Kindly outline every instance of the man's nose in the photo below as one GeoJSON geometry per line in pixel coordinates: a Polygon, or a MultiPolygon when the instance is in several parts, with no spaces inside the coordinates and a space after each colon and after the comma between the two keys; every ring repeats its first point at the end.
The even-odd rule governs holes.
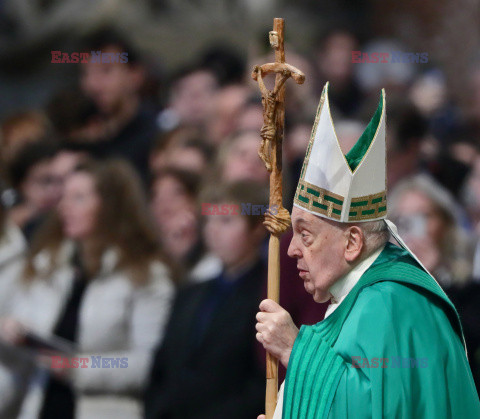
{"type": "Polygon", "coordinates": [[[287,251],[288,256],[292,258],[299,258],[301,255],[301,253],[295,243],[295,237],[292,237],[290,244],[287,251]]]}

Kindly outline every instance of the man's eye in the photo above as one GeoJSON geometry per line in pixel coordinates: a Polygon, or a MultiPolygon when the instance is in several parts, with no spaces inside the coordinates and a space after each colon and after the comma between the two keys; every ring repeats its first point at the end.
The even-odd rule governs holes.
{"type": "Polygon", "coordinates": [[[306,238],[307,236],[307,234],[302,232],[301,235],[302,238],[306,238]]]}

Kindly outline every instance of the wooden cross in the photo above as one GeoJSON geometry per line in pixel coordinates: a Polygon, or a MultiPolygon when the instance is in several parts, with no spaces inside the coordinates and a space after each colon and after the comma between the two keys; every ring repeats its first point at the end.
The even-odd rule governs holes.
{"type": "MultiPolygon", "coordinates": [[[[259,156],[263,160],[270,175],[270,186],[269,209],[265,215],[264,224],[270,233],[268,264],[268,298],[279,303],[280,259],[280,237],[291,224],[289,212],[283,207],[282,192],[282,145],[284,137],[285,105],[285,83],[288,78],[292,78],[298,84],[302,84],[306,76],[298,69],[285,63],[284,40],[284,19],[275,17],[273,29],[269,34],[270,45],[275,49],[275,62],[253,67],[252,78],[257,81],[262,95],[262,101],[264,109],[263,116],[264,121],[261,131],[262,140],[259,151],[259,156]],[[272,91],[268,90],[265,85],[263,79],[267,74],[276,73],[275,85],[272,91]]],[[[266,419],[273,418],[277,400],[278,384],[278,360],[267,352],[267,362],[266,405],[265,409],[266,419]]]]}

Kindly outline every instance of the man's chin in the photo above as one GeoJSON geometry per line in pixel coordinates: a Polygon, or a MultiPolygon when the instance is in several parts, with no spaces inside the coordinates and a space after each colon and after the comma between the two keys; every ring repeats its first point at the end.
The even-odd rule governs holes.
{"type": "Polygon", "coordinates": [[[304,281],[304,287],[306,292],[314,296],[315,290],[311,283],[307,281],[304,281]]]}
{"type": "Polygon", "coordinates": [[[307,293],[311,294],[313,298],[314,301],[318,303],[322,303],[328,301],[330,297],[328,292],[326,295],[325,295],[314,288],[314,287],[311,283],[306,281],[305,283],[304,281],[304,287],[307,293]]]}
{"type": "Polygon", "coordinates": [[[331,297],[329,292],[325,293],[317,290],[313,290],[315,291],[312,293],[314,301],[317,303],[325,303],[329,301],[331,297]]]}
{"type": "Polygon", "coordinates": [[[312,283],[308,280],[304,280],[304,287],[307,293],[311,294],[313,298],[313,300],[317,303],[324,303],[329,301],[331,297],[330,293],[328,290],[324,291],[316,289],[312,283]]]}

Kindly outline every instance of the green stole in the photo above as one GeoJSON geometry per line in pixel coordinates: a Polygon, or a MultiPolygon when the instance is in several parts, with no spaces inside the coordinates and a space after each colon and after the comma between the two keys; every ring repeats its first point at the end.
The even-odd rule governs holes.
{"type": "Polygon", "coordinates": [[[455,330],[463,341],[463,334],[460,320],[455,308],[440,286],[436,282],[429,273],[423,270],[408,252],[388,242],[386,247],[372,265],[368,268],[354,287],[331,315],[322,321],[312,326],[302,326],[295,342],[289,361],[284,391],[283,408],[283,419],[314,418],[322,418],[327,417],[340,379],[347,366],[346,362],[333,348],[345,321],[353,307],[359,294],[364,288],[381,281],[392,281],[421,288],[429,292],[433,297],[443,302],[448,316],[455,330]]]}

